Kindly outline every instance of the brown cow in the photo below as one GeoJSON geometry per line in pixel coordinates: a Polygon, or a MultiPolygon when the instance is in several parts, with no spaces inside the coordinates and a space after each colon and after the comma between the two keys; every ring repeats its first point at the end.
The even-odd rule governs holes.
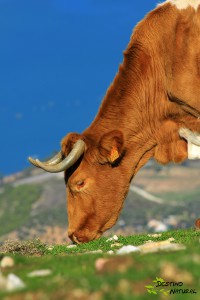
{"type": "Polygon", "coordinates": [[[68,205],[69,235],[72,240],[78,243],[86,242],[100,237],[103,232],[114,225],[120,213],[132,179],[138,171],[152,156],[160,163],[165,164],[169,162],[180,163],[189,157],[193,158],[200,157],[200,137],[196,132],[200,132],[200,0],[168,0],[151,12],[136,26],[124,55],[124,60],[113,82],[107,92],[97,115],[91,125],[82,134],[70,133],[62,141],[62,150],[58,155],[49,161],[43,163],[38,160],[29,159],[34,165],[50,172],[56,172],[65,171],[68,205]]]}

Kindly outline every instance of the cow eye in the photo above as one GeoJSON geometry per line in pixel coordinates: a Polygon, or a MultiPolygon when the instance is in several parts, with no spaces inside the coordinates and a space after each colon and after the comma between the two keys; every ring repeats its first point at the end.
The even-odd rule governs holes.
{"type": "Polygon", "coordinates": [[[79,189],[83,187],[85,184],[84,180],[81,180],[76,183],[76,184],[79,189]]]}

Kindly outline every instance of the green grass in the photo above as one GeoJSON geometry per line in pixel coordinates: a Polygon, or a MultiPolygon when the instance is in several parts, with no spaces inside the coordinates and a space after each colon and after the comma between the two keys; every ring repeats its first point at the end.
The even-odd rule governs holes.
{"type": "Polygon", "coordinates": [[[146,235],[137,235],[126,237],[120,236],[118,242],[124,245],[139,245],[150,239],[157,241],[165,240],[171,237],[175,237],[175,242],[186,245],[186,250],[171,252],[161,252],[142,255],[138,253],[130,254],[125,256],[113,255],[108,255],[106,251],[116,249],[111,247],[112,242],[106,242],[106,237],[69,249],[64,245],[54,245],[50,251],[49,246],[42,245],[39,241],[22,243],[21,246],[8,246],[5,252],[10,252],[15,261],[15,265],[11,270],[7,270],[3,272],[5,276],[11,272],[22,278],[27,287],[25,290],[15,293],[10,294],[6,293],[0,293],[0,299],[10,300],[13,299],[19,300],[32,299],[40,300],[85,299],[89,300],[110,299],[132,299],[136,300],[155,299],[164,299],[162,294],[154,295],[148,295],[145,285],[151,285],[153,280],[157,277],[163,277],[163,271],[170,263],[176,270],[171,276],[179,276],[176,280],[183,281],[185,288],[195,288],[198,294],[174,295],[166,296],[166,299],[178,299],[195,300],[200,299],[200,280],[199,282],[200,255],[199,246],[200,232],[191,230],[185,230],[171,231],[164,233],[158,238],[151,238],[146,235]],[[48,269],[52,270],[52,275],[45,277],[30,278],[26,275],[33,270],[48,269]],[[100,272],[95,269],[95,261],[101,257],[110,259],[107,267],[100,272]],[[102,249],[103,254],[87,254],[86,252],[102,249]],[[192,276],[192,280],[189,284],[187,277],[184,272],[192,276]],[[126,267],[121,269],[120,264],[126,267]],[[34,252],[34,248],[38,250],[34,252]]]}

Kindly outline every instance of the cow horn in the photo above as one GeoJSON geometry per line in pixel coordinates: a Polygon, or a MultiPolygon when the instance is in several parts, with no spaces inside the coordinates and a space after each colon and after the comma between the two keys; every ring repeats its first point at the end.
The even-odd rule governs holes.
{"type": "Polygon", "coordinates": [[[58,153],[56,159],[55,157],[48,161],[48,164],[40,161],[38,159],[34,160],[30,157],[28,158],[31,163],[36,166],[39,167],[48,172],[55,173],[61,172],[66,170],[72,166],[81,156],[84,153],[85,149],[85,143],[83,140],[79,140],[74,144],[73,148],[67,157],[61,161],[60,161],[56,164],[55,165],[55,161],[58,160],[59,154],[60,152],[58,153]]]}
{"type": "MultiPolygon", "coordinates": [[[[42,162],[43,164],[48,165],[55,165],[59,163],[60,162],[61,162],[63,156],[61,151],[59,152],[49,160],[47,161],[42,162]]],[[[37,164],[36,160],[35,160],[30,157],[28,158],[30,162],[34,165],[38,167],[41,167],[37,164]]]]}
{"type": "Polygon", "coordinates": [[[179,131],[180,136],[186,139],[187,141],[192,143],[193,144],[197,146],[200,146],[200,137],[199,133],[195,132],[192,131],[187,128],[180,128],[179,131]]]}

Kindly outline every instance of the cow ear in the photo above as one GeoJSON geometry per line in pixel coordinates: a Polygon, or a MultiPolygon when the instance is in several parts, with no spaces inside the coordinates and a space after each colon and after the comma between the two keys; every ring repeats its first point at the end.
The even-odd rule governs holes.
{"type": "Polygon", "coordinates": [[[99,146],[100,158],[100,162],[103,163],[109,162],[110,164],[114,164],[119,161],[123,154],[124,148],[124,141],[122,132],[117,130],[113,130],[103,135],[100,140],[99,146]]]}

